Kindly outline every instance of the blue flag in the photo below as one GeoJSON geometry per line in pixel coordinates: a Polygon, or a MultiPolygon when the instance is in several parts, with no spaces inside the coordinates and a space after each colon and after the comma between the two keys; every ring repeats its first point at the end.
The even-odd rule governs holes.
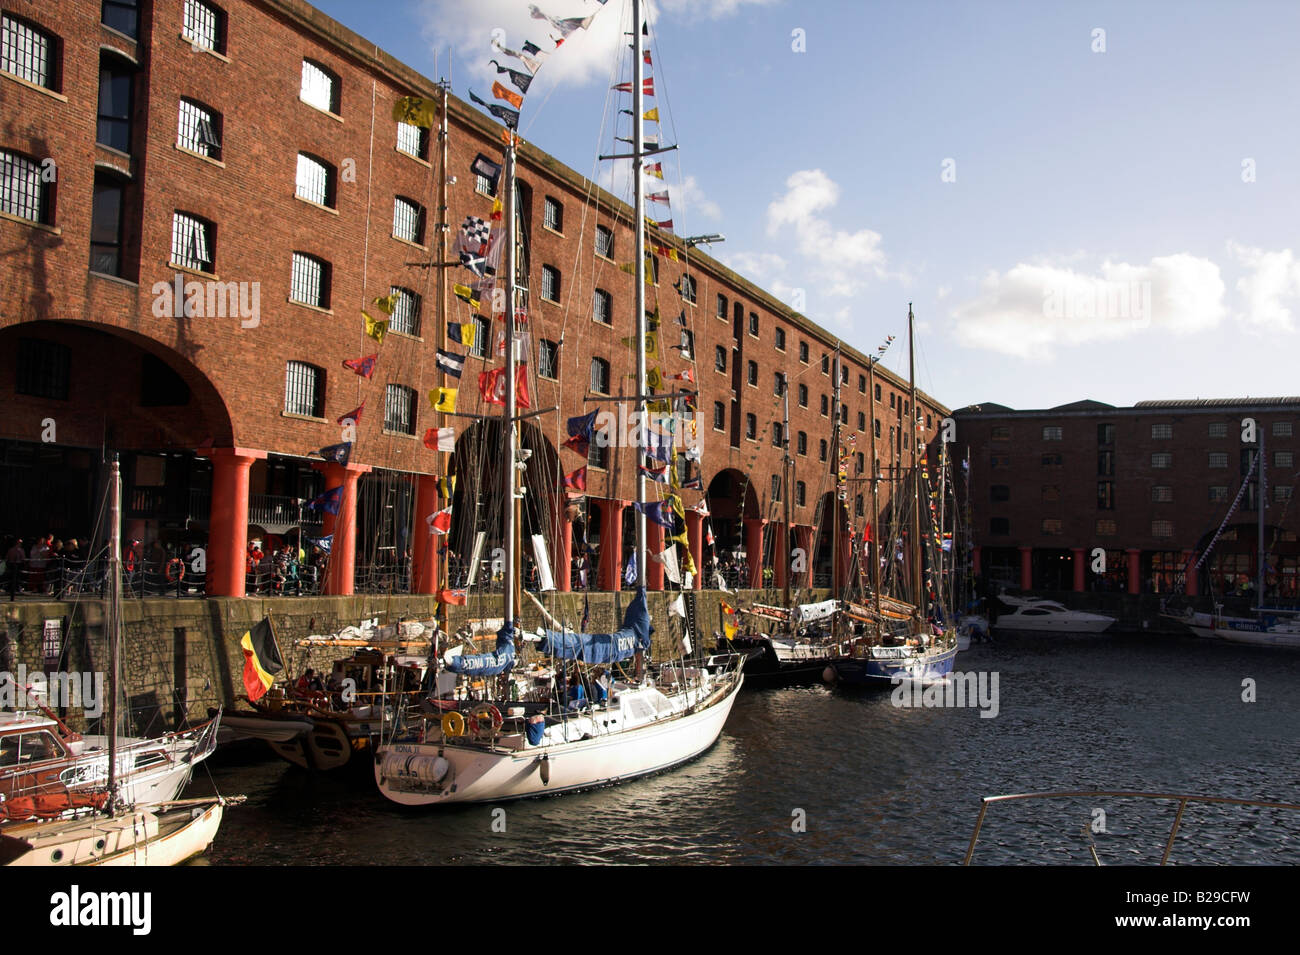
{"type": "Polygon", "coordinates": [[[342,485],[330,489],[308,503],[308,508],[314,510],[323,510],[333,515],[337,515],[339,511],[343,489],[342,485]]]}
{"type": "Polygon", "coordinates": [[[320,449],[317,453],[327,461],[331,461],[343,465],[347,465],[349,461],[351,451],[353,446],[352,442],[346,442],[332,445],[320,449]]]}

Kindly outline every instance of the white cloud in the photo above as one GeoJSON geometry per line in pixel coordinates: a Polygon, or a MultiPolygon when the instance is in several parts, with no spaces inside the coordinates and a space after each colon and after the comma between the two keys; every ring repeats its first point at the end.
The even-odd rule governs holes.
{"type": "Polygon", "coordinates": [[[1273,252],[1229,242],[1229,251],[1233,258],[1249,271],[1235,282],[1236,290],[1244,300],[1245,310],[1238,313],[1238,319],[1247,324],[1277,331],[1294,331],[1293,311],[1286,302],[1300,305],[1300,262],[1290,249],[1273,252]]]}
{"type": "Polygon", "coordinates": [[[721,251],[717,258],[734,271],[758,285],[766,287],[784,273],[788,264],[785,258],[775,253],[721,251]]]}
{"type": "Polygon", "coordinates": [[[840,204],[840,187],[820,169],[795,171],[785,182],[786,192],[771,202],[767,210],[766,233],[771,238],[790,237],[803,260],[802,265],[811,282],[815,282],[821,292],[834,297],[853,297],[865,287],[869,277],[889,278],[881,234],[867,228],[851,232],[837,228],[828,220],[828,213],[840,204]]]}
{"type": "Polygon", "coordinates": [[[1150,326],[1178,334],[1196,333],[1217,326],[1226,314],[1223,300],[1225,288],[1218,266],[1209,260],[1184,253],[1153,258],[1147,265],[1104,262],[1094,274],[1053,263],[1019,263],[1004,273],[989,272],[981,282],[979,298],[953,307],[957,343],[1026,358],[1049,358],[1056,347],[1116,340],[1131,336],[1150,326]]]}

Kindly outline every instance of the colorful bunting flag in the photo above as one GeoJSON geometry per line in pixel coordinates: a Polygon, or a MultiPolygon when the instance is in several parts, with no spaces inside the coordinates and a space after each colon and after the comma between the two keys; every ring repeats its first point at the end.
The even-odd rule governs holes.
{"type": "Polygon", "coordinates": [[[354,424],[359,423],[365,404],[364,400],[362,404],[352,411],[346,413],[337,419],[337,423],[341,424],[350,419],[354,424]]]}
{"type": "MultiPolygon", "coordinates": [[[[467,303],[474,309],[478,309],[480,305],[480,299],[476,290],[464,285],[453,284],[453,293],[458,298],[467,303]]],[[[466,342],[462,341],[463,344],[472,346],[472,342],[466,342]]]]}
{"type": "Polygon", "coordinates": [[[442,452],[455,452],[455,429],[451,427],[431,428],[426,431],[423,442],[427,449],[442,452]]]}
{"type": "Polygon", "coordinates": [[[441,387],[429,392],[429,397],[434,411],[452,415],[455,411],[458,388],[451,388],[441,387]]]}
{"type": "Polygon", "coordinates": [[[403,96],[395,102],[392,112],[392,117],[395,122],[400,122],[426,129],[432,128],[436,114],[436,105],[434,101],[415,96],[403,96]]]}
{"type": "Polygon", "coordinates": [[[395,291],[387,296],[377,297],[372,301],[372,305],[385,314],[390,316],[392,315],[401,296],[401,292],[395,291]]]}
{"type": "Polygon", "coordinates": [[[343,489],[341,485],[326,491],[308,503],[307,508],[314,510],[322,510],[336,516],[340,508],[343,489]]]}
{"type": "Polygon", "coordinates": [[[502,106],[490,104],[474,93],[471,88],[469,92],[470,99],[487,110],[511,130],[517,130],[519,119],[519,111],[502,106]]]}
{"type": "Polygon", "coordinates": [[[344,465],[348,464],[353,446],[353,442],[345,442],[328,446],[320,449],[317,453],[327,461],[329,461],[344,465]]]}
{"type": "Polygon", "coordinates": [[[381,345],[388,328],[389,323],[387,319],[383,320],[376,320],[363,310],[361,314],[365,320],[365,335],[374,339],[381,345]]]}
{"type": "Polygon", "coordinates": [[[426,519],[429,525],[430,533],[444,535],[450,532],[452,517],[452,509],[448,507],[432,514],[426,519]]]}
{"type": "Polygon", "coordinates": [[[518,93],[511,90],[504,86],[498,81],[494,81],[492,91],[495,97],[509,103],[517,109],[522,108],[523,97],[518,93]]]}
{"type": "Polygon", "coordinates": [[[438,349],[436,355],[436,366],[450,377],[460,378],[465,366],[465,356],[438,349]]]}
{"type": "Polygon", "coordinates": [[[498,74],[505,73],[509,75],[510,80],[523,95],[527,93],[533,77],[530,73],[519,71],[506,67],[501,66],[495,59],[488,61],[493,65],[497,67],[498,74]]]}
{"type": "Polygon", "coordinates": [[[587,466],[585,465],[564,476],[563,481],[563,486],[568,489],[579,491],[585,491],[587,487],[587,466]]]}
{"type": "MultiPolygon", "coordinates": [[[[467,347],[474,347],[476,328],[475,323],[464,323],[448,322],[448,336],[450,340],[457,342],[467,347]]],[[[461,364],[463,369],[463,358],[461,364]]]]}
{"type": "MultiPolygon", "coordinates": [[[[505,368],[497,368],[479,374],[479,387],[481,398],[489,403],[506,405],[505,379],[505,368]]],[[[531,408],[527,384],[526,367],[520,365],[516,370],[516,400],[519,408],[531,408]]]]}
{"type": "Polygon", "coordinates": [[[378,357],[377,353],[358,359],[354,359],[344,360],[342,364],[346,368],[352,370],[363,378],[370,379],[373,374],[378,357]]]}

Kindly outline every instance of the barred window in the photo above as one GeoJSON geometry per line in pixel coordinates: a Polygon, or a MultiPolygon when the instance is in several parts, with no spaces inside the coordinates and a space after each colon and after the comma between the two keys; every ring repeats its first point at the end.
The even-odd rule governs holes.
{"type": "Polygon", "coordinates": [[[477,315],[473,316],[473,324],[475,329],[474,342],[468,349],[469,354],[481,358],[486,358],[488,354],[490,330],[490,322],[482,316],[477,315]]]}
{"type": "Polygon", "coordinates": [[[809,345],[805,342],[800,342],[799,349],[799,362],[806,364],[809,362],[809,345]]]}
{"type": "Polygon", "coordinates": [[[103,0],[101,11],[101,21],[103,25],[134,39],[138,37],[138,23],[139,17],[138,0],[103,0]]]}
{"type": "Polygon", "coordinates": [[[1151,454],[1151,467],[1154,469],[1167,469],[1172,467],[1172,453],[1166,452],[1156,452],[1151,454]]]}
{"type": "Polygon", "coordinates": [[[782,372],[774,372],[774,395],[779,397],[783,394],[784,376],[782,372]]]}
{"type": "Polygon", "coordinates": [[[771,439],[774,447],[782,447],[784,437],[783,426],[781,422],[772,422],[772,435],[771,439]]]}
{"type": "Polygon", "coordinates": [[[420,205],[412,200],[397,195],[395,199],[393,233],[394,237],[417,244],[423,244],[424,210],[420,205]]]}
{"type": "Polygon", "coordinates": [[[1042,441],[1059,441],[1063,440],[1063,429],[1059,426],[1046,426],[1042,428],[1042,441]]]}
{"type": "Polygon", "coordinates": [[[715,346],[715,370],[725,373],[727,368],[727,351],[724,346],[720,345],[715,346]]]}
{"type": "Polygon", "coordinates": [[[496,197],[496,192],[492,179],[480,173],[476,173],[475,186],[475,191],[479,194],[488,197],[496,197]]]}
{"type": "Polygon", "coordinates": [[[1152,502],[1166,503],[1173,501],[1173,486],[1153,486],[1151,489],[1151,498],[1152,502]]]}
{"type": "Polygon", "coordinates": [[[298,197],[322,206],[333,207],[335,202],[334,193],[334,172],[333,167],[321,160],[304,153],[299,153],[297,162],[296,193],[298,197]]]}
{"type": "Polygon", "coordinates": [[[828,456],[828,447],[826,439],[819,439],[819,461],[826,461],[828,456]]]}
{"type": "Polygon", "coordinates": [[[339,114],[339,84],[337,76],[320,64],[303,59],[300,97],[303,102],[327,112],[339,114]]]}
{"type": "Polygon", "coordinates": [[[796,506],[803,507],[806,503],[806,489],[804,481],[796,481],[796,506]]]}
{"type": "Polygon", "coordinates": [[[798,387],[798,405],[805,408],[808,406],[809,392],[807,386],[801,383],[798,387]]]}
{"type": "Polygon", "coordinates": [[[757,386],[758,380],[758,364],[752,360],[747,363],[747,383],[752,386],[757,386]]]}
{"type": "Polygon", "coordinates": [[[716,317],[723,320],[727,319],[728,302],[727,298],[721,294],[717,294],[716,299],[716,317]]]}
{"type": "Polygon", "coordinates": [[[541,338],[539,342],[538,367],[539,378],[558,379],[558,356],[559,346],[557,342],[541,338]]]}
{"type": "Polygon", "coordinates": [[[755,415],[751,413],[746,413],[746,438],[749,440],[756,440],[757,432],[757,420],[755,415]]]}
{"type": "Polygon", "coordinates": [[[62,344],[41,339],[20,337],[18,343],[16,393],[57,400],[68,400],[69,394],[71,349],[62,344]]]}
{"type": "Polygon", "coordinates": [[[1051,468],[1063,466],[1063,455],[1057,452],[1041,454],[1041,466],[1051,468]]]}
{"type": "Polygon", "coordinates": [[[1274,485],[1273,489],[1275,502],[1286,502],[1292,499],[1293,486],[1274,485]]]}
{"type": "Polygon", "coordinates": [[[776,350],[784,352],[786,349],[786,333],[784,329],[780,328],[776,328],[774,331],[775,346],[776,350]]]}
{"type": "Polygon", "coordinates": [[[599,288],[594,291],[593,306],[593,320],[599,323],[607,325],[612,325],[612,295],[608,292],[599,288]]]}
{"type": "Polygon", "coordinates": [[[807,455],[807,436],[805,432],[800,431],[797,433],[796,444],[796,450],[799,455],[807,455]]]}
{"type": "Polygon", "coordinates": [[[590,391],[595,394],[609,394],[610,372],[609,362],[600,358],[592,358],[590,368],[590,391]]]}
{"type": "Polygon", "coordinates": [[[171,248],[171,262],[182,267],[204,272],[214,272],[214,226],[209,222],[191,214],[175,211],[173,218],[173,230],[171,248]]]}
{"type": "Polygon", "coordinates": [[[285,409],[285,413],[314,417],[323,417],[324,407],[324,392],[325,372],[320,368],[303,362],[291,361],[287,363],[285,409]]]}
{"type": "Polygon", "coordinates": [[[1171,521],[1164,520],[1152,521],[1151,530],[1151,536],[1157,538],[1168,538],[1173,536],[1173,525],[1171,521]]]}
{"type": "Polygon", "coordinates": [[[292,254],[290,300],[299,303],[321,308],[329,308],[328,281],[328,265],[323,260],[304,253],[295,252],[292,254]]]}
{"type": "Polygon", "coordinates": [[[26,22],[5,14],[0,21],[0,69],[38,86],[55,90],[54,75],[54,57],[55,43],[52,35],[26,22]]]}
{"type": "Polygon", "coordinates": [[[595,236],[595,248],[596,254],[608,259],[613,259],[613,234],[611,230],[602,226],[597,226],[595,236]]]}
{"type": "Polygon", "coordinates": [[[721,431],[725,430],[725,405],[721,402],[715,402],[714,407],[713,422],[713,426],[715,430],[721,431]]]}
{"type": "Polygon", "coordinates": [[[697,283],[695,278],[688,274],[683,274],[681,282],[681,295],[683,299],[692,304],[696,303],[697,299],[697,283]]]}
{"type": "Polygon", "coordinates": [[[398,384],[387,384],[385,395],[385,407],[384,430],[410,435],[415,433],[416,408],[416,389],[398,384]]]}
{"type": "Polygon", "coordinates": [[[1166,423],[1151,424],[1151,438],[1154,440],[1167,440],[1172,439],[1172,424],[1166,423]]]}
{"type": "Polygon", "coordinates": [[[602,428],[595,431],[596,439],[589,444],[588,460],[591,467],[604,470],[609,468],[608,428],[602,428]]]}
{"type": "Polygon", "coordinates": [[[821,357],[821,369],[823,375],[830,375],[830,360],[827,354],[823,353],[821,357]]]}
{"type": "Polygon", "coordinates": [[[1209,486],[1209,501],[1213,503],[1227,502],[1229,498],[1228,496],[1229,488],[1226,486],[1209,486]]]}
{"type": "Polygon", "coordinates": [[[860,394],[866,394],[867,386],[867,380],[865,375],[859,375],[858,388],[860,394]]]}
{"type": "Polygon", "coordinates": [[[829,399],[827,395],[823,394],[820,397],[820,414],[823,416],[829,416],[829,399]]]}
{"type": "Polygon", "coordinates": [[[541,297],[546,301],[559,302],[561,283],[561,278],[559,270],[552,266],[542,265],[542,278],[541,297]]]}
{"type": "Polygon", "coordinates": [[[51,209],[52,184],[44,181],[42,166],[35,161],[16,153],[0,150],[0,211],[37,223],[50,224],[52,220],[51,209]]]}
{"type": "Polygon", "coordinates": [[[1294,459],[1293,451],[1275,451],[1273,455],[1273,464],[1275,468],[1292,468],[1294,459]]]}
{"type": "Polygon", "coordinates": [[[182,31],[183,37],[195,46],[224,54],[224,14],[216,7],[201,0],[185,0],[182,31]]]}
{"type": "Polygon", "coordinates": [[[1226,469],[1228,466],[1228,454],[1225,452],[1210,452],[1208,456],[1208,467],[1212,469],[1226,469]]]}
{"type": "Polygon", "coordinates": [[[556,232],[563,232],[563,208],[561,202],[547,195],[544,199],[544,227],[556,232]]]}
{"type": "Polygon", "coordinates": [[[1227,435],[1227,429],[1228,427],[1226,422],[1210,422],[1208,425],[1208,438],[1225,438],[1227,435]]]}
{"type": "Polygon", "coordinates": [[[219,137],[220,116],[196,101],[182,98],[179,103],[178,128],[178,147],[217,160],[221,160],[221,147],[219,137]]]}
{"type": "Polygon", "coordinates": [[[1292,437],[1292,421],[1274,421],[1272,424],[1272,435],[1275,437],[1292,437]]]}
{"type": "Polygon", "coordinates": [[[1117,522],[1113,519],[1098,519],[1095,524],[1095,532],[1097,536],[1108,537],[1117,535],[1117,522]]]}
{"type": "Polygon", "coordinates": [[[420,335],[422,297],[412,290],[400,287],[390,287],[390,294],[397,295],[389,322],[389,330],[415,336],[420,335]]]}
{"type": "Polygon", "coordinates": [[[860,411],[857,418],[857,430],[860,432],[865,433],[866,429],[866,418],[865,413],[860,411]]]}
{"type": "Polygon", "coordinates": [[[419,126],[399,121],[397,127],[396,148],[400,151],[420,159],[427,159],[428,144],[429,140],[427,130],[419,126]]]}
{"type": "Polygon", "coordinates": [[[1062,521],[1059,519],[1050,518],[1041,520],[1041,530],[1042,534],[1051,536],[1062,534],[1062,521]]]}

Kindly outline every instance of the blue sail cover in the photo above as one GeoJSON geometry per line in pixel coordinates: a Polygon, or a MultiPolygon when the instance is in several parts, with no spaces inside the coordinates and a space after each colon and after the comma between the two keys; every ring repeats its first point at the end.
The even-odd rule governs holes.
{"type": "Polygon", "coordinates": [[[547,629],[537,649],[544,655],[566,660],[577,660],[591,664],[619,662],[630,658],[638,651],[648,650],[650,646],[650,620],[646,603],[645,591],[642,587],[626,610],[622,628],[613,633],[603,634],[569,633],[547,629]]]}
{"type": "Polygon", "coordinates": [[[475,676],[493,676],[507,672],[512,668],[515,661],[514,639],[515,627],[508,623],[497,633],[496,652],[470,655],[462,654],[455,657],[446,665],[446,669],[457,674],[475,676]]]}

